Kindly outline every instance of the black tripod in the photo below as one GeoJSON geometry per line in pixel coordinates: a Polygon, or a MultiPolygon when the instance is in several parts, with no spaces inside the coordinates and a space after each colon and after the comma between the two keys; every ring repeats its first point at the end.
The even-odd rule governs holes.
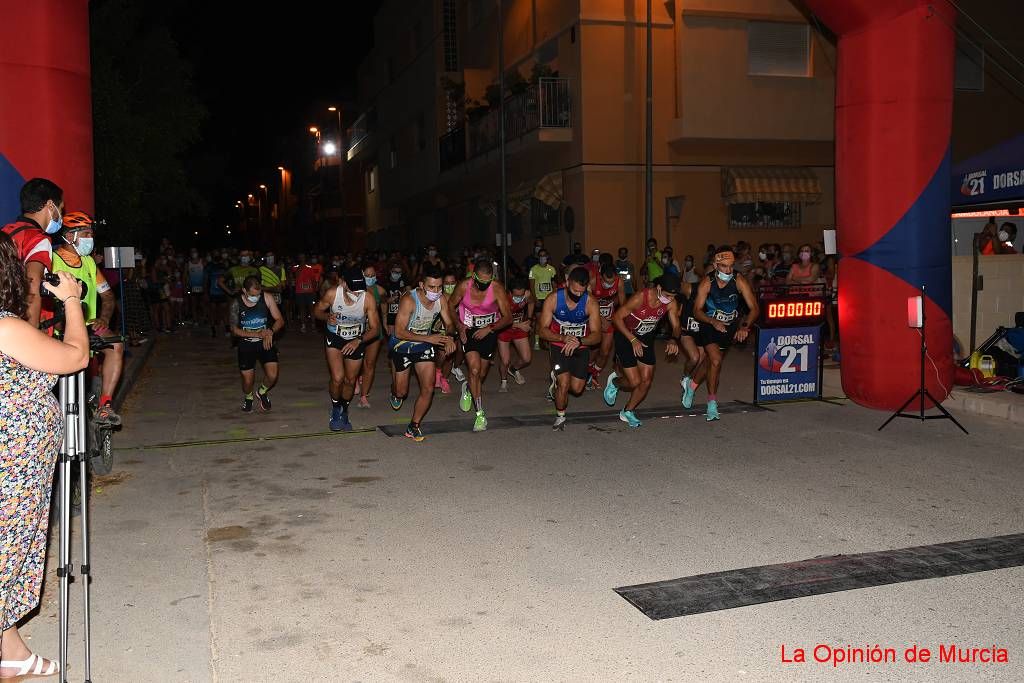
{"type": "Polygon", "coordinates": [[[884,429],[896,417],[924,420],[937,419],[949,419],[966,434],[970,433],[930,394],[926,387],[925,378],[925,365],[927,352],[926,337],[926,309],[925,286],[921,285],[922,308],[922,323],[919,331],[921,339],[920,360],[920,385],[918,390],[908,398],[906,402],[879,427],[878,431],[884,429]],[[925,415],[926,398],[940,411],[940,415],[925,415]],[[920,399],[919,410],[918,414],[902,412],[916,400],[920,399]]]}
{"type": "Polygon", "coordinates": [[[86,469],[88,450],[86,431],[87,397],[85,393],[85,370],[71,375],[61,376],[59,380],[59,399],[65,419],[64,439],[58,461],[59,529],[59,551],[57,572],[59,579],[59,657],[61,683],[67,683],[69,616],[69,583],[74,570],[70,556],[70,524],[71,508],[72,464],[77,461],[79,465],[79,482],[81,489],[81,517],[82,557],[79,572],[83,585],[84,617],[84,667],[85,683],[90,683],[91,675],[89,542],[88,529],[88,483],[86,469]]]}

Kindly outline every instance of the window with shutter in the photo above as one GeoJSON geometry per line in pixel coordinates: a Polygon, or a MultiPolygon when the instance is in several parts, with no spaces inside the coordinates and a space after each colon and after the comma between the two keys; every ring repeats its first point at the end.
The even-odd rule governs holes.
{"type": "Polygon", "coordinates": [[[811,77],[810,62],[810,32],[808,24],[775,22],[751,21],[748,25],[748,75],[766,76],[811,77]]]}

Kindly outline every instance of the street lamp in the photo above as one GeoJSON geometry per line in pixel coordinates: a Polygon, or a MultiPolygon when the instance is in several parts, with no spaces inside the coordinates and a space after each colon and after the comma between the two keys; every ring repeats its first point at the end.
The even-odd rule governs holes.
{"type": "Polygon", "coordinates": [[[337,150],[336,146],[332,141],[328,141],[324,143],[322,150],[323,149],[324,154],[330,156],[334,155],[337,150]]]}
{"type": "MultiPolygon", "coordinates": [[[[342,115],[340,107],[333,106],[329,106],[328,111],[336,114],[338,138],[338,169],[339,207],[340,223],[343,231],[345,226],[345,212],[343,182],[343,157],[345,146],[342,125],[342,115]]],[[[333,151],[324,150],[328,155],[333,154],[333,151]]]]}

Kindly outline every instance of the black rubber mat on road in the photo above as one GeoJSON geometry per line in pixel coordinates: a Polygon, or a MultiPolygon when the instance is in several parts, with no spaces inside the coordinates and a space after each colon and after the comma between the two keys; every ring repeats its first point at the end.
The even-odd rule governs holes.
{"type": "MultiPolygon", "coordinates": [[[[529,415],[488,417],[488,431],[526,427],[551,426],[554,419],[554,413],[529,415]]],[[[691,409],[687,409],[677,406],[641,408],[636,416],[643,422],[665,418],[700,417],[702,420],[707,407],[703,405],[694,405],[691,409]]],[[[472,431],[474,414],[471,410],[464,419],[445,420],[434,422],[427,419],[423,425],[425,435],[463,432],[472,431]]],[[[570,407],[566,429],[582,425],[607,422],[619,422],[619,412],[615,410],[580,412],[573,412],[570,407]]],[[[719,413],[723,415],[754,412],[770,412],[768,409],[740,402],[720,403],[719,413]]],[[[381,431],[389,437],[403,436],[406,428],[405,424],[378,425],[381,431]]]]}
{"type": "Polygon", "coordinates": [[[1024,534],[1010,535],[851,555],[841,555],[706,574],[614,589],[617,593],[650,618],[657,620],[822,594],[903,582],[960,575],[1024,565],[1024,534]]]}

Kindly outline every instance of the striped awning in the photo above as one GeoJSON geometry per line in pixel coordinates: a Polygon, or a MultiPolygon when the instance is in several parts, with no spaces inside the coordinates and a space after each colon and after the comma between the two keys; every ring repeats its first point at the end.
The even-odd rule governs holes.
{"type": "Polygon", "coordinates": [[[722,170],[722,194],[727,204],[762,202],[797,202],[810,204],[817,203],[821,198],[821,188],[818,178],[810,168],[802,167],[731,167],[722,170]]]}

